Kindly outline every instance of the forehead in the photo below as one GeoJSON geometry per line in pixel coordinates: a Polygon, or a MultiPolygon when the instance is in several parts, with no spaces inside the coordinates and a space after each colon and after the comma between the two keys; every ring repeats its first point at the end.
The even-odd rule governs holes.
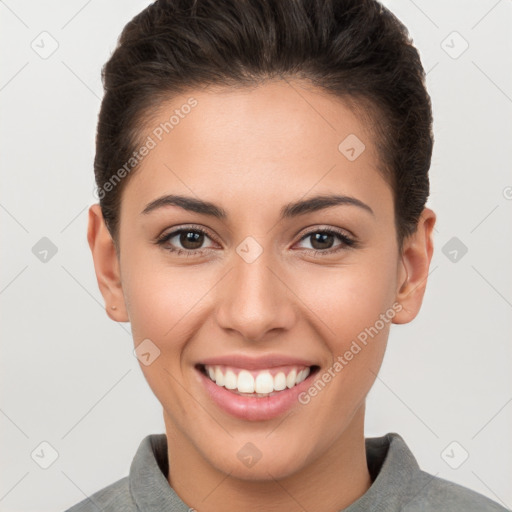
{"type": "Polygon", "coordinates": [[[189,91],[163,103],[157,113],[147,118],[141,138],[142,142],[149,141],[150,149],[137,167],[124,192],[122,209],[135,208],[140,212],[148,202],[165,193],[184,193],[217,203],[221,202],[244,205],[246,211],[252,207],[260,211],[274,205],[277,212],[281,204],[312,194],[337,192],[357,196],[366,202],[391,198],[391,191],[378,170],[379,162],[370,127],[343,101],[318,89],[295,82],[280,80],[249,88],[213,88],[189,91]]]}

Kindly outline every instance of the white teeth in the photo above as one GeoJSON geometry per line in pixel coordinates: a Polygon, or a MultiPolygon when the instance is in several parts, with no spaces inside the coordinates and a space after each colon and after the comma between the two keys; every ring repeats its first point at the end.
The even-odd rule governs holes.
{"type": "Polygon", "coordinates": [[[309,367],[302,370],[297,377],[297,383],[299,383],[305,380],[309,374],[310,373],[310,369],[309,367]]]}
{"type": "Polygon", "coordinates": [[[286,387],[286,377],[284,373],[285,372],[279,372],[274,378],[274,390],[276,391],[280,391],[285,389],[286,387]]]}
{"type": "Polygon", "coordinates": [[[224,386],[224,376],[222,372],[218,366],[215,371],[215,380],[218,386],[224,386]]]}
{"type": "Polygon", "coordinates": [[[255,389],[254,388],[254,379],[251,373],[245,370],[241,370],[238,376],[238,383],[237,387],[239,392],[248,393],[253,393],[255,389]]]}
{"type": "Polygon", "coordinates": [[[224,386],[228,389],[236,389],[237,387],[237,377],[235,373],[231,370],[227,370],[225,375],[224,382],[224,386]]]}
{"type": "Polygon", "coordinates": [[[293,369],[288,375],[286,378],[286,384],[288,388],[292,388],[295,384],[296,382],[296,378],[297,374],[295,369],[293,369]]]}
{"type": "Polygon", "coordinates": [[[278,372],[274,377],[268,370],[264,370],[257,373],[255,378],[252,373],[246,370],[240,370],[237,376],[234,370],[218,366],[205,366],[206,372],[212,381],[218,385],[227,389],[237,391],[240,393],[255,393],[262,396],[267,395],[275,391],[281,391],[287,388],[292,388],[306,379],[310,373],[310,368],[307,367],[299,371],[295,368],[291,369],[287,375],[282,371],[278,372]]]}
{"type": "Polygon", "coordinates": [[[269,372],[262,372],[257,375],[255,382],[255,393],[271,393],[274,389],[274,380],[269,372]]]}

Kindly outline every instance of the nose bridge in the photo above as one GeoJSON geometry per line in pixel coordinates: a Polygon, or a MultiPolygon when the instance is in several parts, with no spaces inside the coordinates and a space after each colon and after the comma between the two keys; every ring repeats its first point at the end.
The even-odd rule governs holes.
{"type": "Polygon", "coordinates": [[[270,330],[281,328],[289,328],[293,319],[293,308],[285,284],[276,276],[275,263],[269,251],[263,251],[253,260],[255,247],[249,240],[247,245],[241,244],[233,258],[234,267],[229,274],[228,281],[225,285],[219,307],[217,312],[219,324],[224,328],[238,331],[244,338],[254,341],[261,339],[270,330]]]}

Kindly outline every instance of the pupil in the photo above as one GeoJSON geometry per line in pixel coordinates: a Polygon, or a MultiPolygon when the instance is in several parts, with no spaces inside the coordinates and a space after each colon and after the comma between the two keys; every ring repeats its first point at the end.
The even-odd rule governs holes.
{"type": "Polygon", "coordinates": [[[314,235],[313,236],[312,246],[317,249],[321,249],[330,248],[330,245],[331,244],[327,244],[329,247],[325,246],[326,239],[331,239],[333,235],[325,233],[318,233],[314,235]],[[320,243],[320,247],[315,247],[315,243],[320,243]]]}
{"type": "Polygon", "coordinates": [[[180,243],[186,248],[192,250],[200,248],[203,242],[204,235],[200,233],[194,232],[185,232],[181,234],[180,243]],[[193,245],[191,246],[187,244],[193,245]]]}
{"type": "MultiPolygon", "coordinates": [[[[181,233],[180,241],[183,246],[191,250],[195,249],[200,248],[203,242],[204,235],[200,233],[196,232],[189,232],[181,233]],[[191,244],[191,246],[186,244],[191,244]]],[[[321,249],[330,248],[332,240],[333,235],[325,233],[317,233],[312,236],[312,246],[316,249],[321,249]]]]}

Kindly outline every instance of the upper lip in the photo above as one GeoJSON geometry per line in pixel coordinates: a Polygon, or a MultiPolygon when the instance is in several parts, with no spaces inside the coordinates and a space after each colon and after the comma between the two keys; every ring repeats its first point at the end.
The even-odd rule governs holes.
{"type": "Polygon", "coordinates": [[[229,366],[251,370],[270,369],[268,368],[283,366],[304,366],[309,367],[315,365],[310,361],[296,357],[280,354],[270,354],[263,356],[255,357],[239,354],[234,354],[230,355],[218,356],[202,360],[199,364],[204,365],[212,366],[216,365],[229,366]]]}

